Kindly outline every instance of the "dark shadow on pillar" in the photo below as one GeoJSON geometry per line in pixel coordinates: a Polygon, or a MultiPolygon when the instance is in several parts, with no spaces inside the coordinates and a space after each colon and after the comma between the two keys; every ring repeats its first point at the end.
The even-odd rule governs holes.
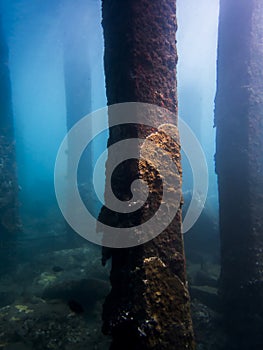
{"type": "Polygon", "coordinates": [[[218,177],[220,213],[221,249],[221,263],[220,294],[224,307],[225,324],[228,335],[227,349],[261,349],[263,342],[263,217],[262,211],[263,205],[263,73],[262,65],[263,59],[263,3],[259,1],[244,0],[240,1],[230,0],[221,0],[220,7],[218,57],[218,74],[215,115],[215,124],[217,129],[216,142],[216,169],[218,177]]]}

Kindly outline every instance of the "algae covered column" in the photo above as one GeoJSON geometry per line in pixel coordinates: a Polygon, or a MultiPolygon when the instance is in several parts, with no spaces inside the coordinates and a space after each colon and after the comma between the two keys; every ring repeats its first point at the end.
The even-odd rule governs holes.
{"type": "Polygon", "coordinates": [[[19,227],[18,216],[17,209],[18,211],[18,189],[16,172],[15,155],[14,129],[13,120],[13,116],[11,96],[11,86],[8,62],[8,49],[5,40],[1,20],[1,14],[0,16],[0,241],[3,237],[7,238],[11,238],[10,233],[16,233],[19,227]]]}
{"type": "MultiPolygon", "coordinates": [[[[179,208],[173,222],[156,238],[145,244],[131,248],[103,249],[103,264],[111,255],[112,259],[111,281],[112,289],[105,302],[103,313],[103,332],[112,336],[111,349],[131,349],[180,350],[194,348],[189,296],[185,274],[185,261],[181,228],[181,208],[179,208]]],[[[153,104],[168,109],[173,116],[172,120],[169,114],[152,115],[148,118],[160,118],[163,123],[177,123],[177,105],[176,72],[177,57],[176,46],[176,0],[171,0],[103,0],[103,24],[105,43],[105,68],[108,105],[125,102],[140,102],[153,104]]],[[[119,166],[113,173],[111,179],[112,188],[119,199],[126,200],[131,198],[130,185],[133,180],[139,177],[146,178],[150,184],[151,197],[149,201],[149,207],[156,205],[162,196],[162,187],[154,170],[150,169],[149,165],[134,159],[130,159],[119,166]]],[[[175,143],[164,133],[145,128],[138,124],[134,123],[110,128],[109,146],[125,138],[148,137],[170,154],[181,174],[179,138],[175,143]]],[[[99,219],[107,224],[119,227],[127,227],[140,224],[150,214],[143,210],[133,215],[114,214],[107,209],[107,196],[105,196],[105,205],[101,211],[99,219]]],[[[181,177],[179,176],[179,188],[170,190],[177,191],[181,197],[181,177]]],[[[114,155],[109,150],[108,163],[114,155]]],[[[106,177],[110,175],[106,165],[106,177]]],[[[109,112],[109,119],[114,118],[109,112]]]]}
{"type": "Polygon", "coordinates": [[[262,347],[263,341],[263,213],[263,66],[263,2],[255,0],[220,0],[220,7],[218,57],[218,73],[215,122],[217,130],[216,169],[218,176],[220,211],[221,250],[222,264],[220,284],[220,293],[224,304],[225,324],[227,328],[229,337],[228,349],[258,349],[262,347]]]}

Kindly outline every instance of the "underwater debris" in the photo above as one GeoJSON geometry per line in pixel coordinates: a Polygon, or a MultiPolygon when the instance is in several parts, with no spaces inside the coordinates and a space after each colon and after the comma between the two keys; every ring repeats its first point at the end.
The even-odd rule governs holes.
{"type": "Polygon", "coordinates": [[[73,280],[56,283],[46,287],[41,297],[46,300],[50,300],[55,299],[64,301],[69,306],[71,310],[77,313],[84,311],[89,311],[94,308],[95,305],[98,300],[102,300],[106,296],[109,291],[109,287],[108,282],[98,279],[92,278],[88,278],[90,279],[73,280]]]}

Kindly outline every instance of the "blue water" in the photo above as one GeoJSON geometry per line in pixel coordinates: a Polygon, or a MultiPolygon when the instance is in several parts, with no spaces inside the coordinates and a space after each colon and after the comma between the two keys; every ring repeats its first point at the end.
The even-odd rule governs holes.
{"type": "MultiPolygon", "coordinates": [[[[88,48],[87,54],[91,75],[92,97],[92,110],[106,106],[106,102],[103,65],[103,37],[101,25],[100,5],[98,1],[41,1],[16,1],[1,2],[3,22],[9,50],[9,62],[10,66],[15,124],[17,161],[22,212],[35,205],[47,208],[50,201],[55,201],[53,187],[54,165],[58,148],[66,132],[66,107],[63,62],[63,47],[68,24],[74,23],[76,36],[82,32],[80,43],[88,48]]],[[[209,187],[207,207],[215,215],[217,208],[217,195],[216,178],[214,169],[215,137],[213,126],[213,113],[215,89],[218,1],[204,0],[195,4],[188,0],[178,2],[178,31],[177,35],[179,60],[178,71],[179,116],[184,119],[193,130],[202,146],[206,156],[209,172],[209,187]]],[[[187,193],[192,190],[192,171],[183,152],[184,181],[182,190],[187,193]]],[[[104,140],[99,142],[93,148],[96,158],[106,146],[107,133],[104,140]]]]}
{"type": "MultiPolygon", "coordinates": [[[[20,206],[19,211],[22,223],[22,230],[9,249],[6,260],[13,270],[0,277],[0,307],[11,306],[7,315],[14,320],[26,310],[23,305],[43,315],[41,293],[53,283],[58,283],[62,290],[80,279],[89,279],[86,283],[95,287],[88,292],[95,310],[89,314],[89,323],[85,318],[77,318],[75,325],[69,310],[81,313],[84,306],[74,300],[68,305],[46,305],[48,314],[56,313],[55,325],[63,324],[62,328],[73,342],[69,328],[83,330],[82,337],[87,328],[91,335],[88,341],[74,334],[75,340],[102,350],[109,344],[100,338],[100,313],[103,301],[109,286],[109,267],[104,270],[100,267],[101,250],[83,240],[78,240],[66,224],[57,204],[54,187],[54,168],[59,147],[67,132],[67,99],[70,95],[71,101],[78,100],[83,91],[77,88],[69,93],[65,86],[65,55],[69,56],[75,66],[73,75],[82,86],[91,86],[89,103],[76,107],[73,118],[79,119],[89,113],[107,105],[103,61],[104,42],[101,21],[101,4],[99,0],[1,0],[0,7],[5,35],[9,50],[9,61],[15,133],[15,143],[20,206]],[[98,298],[93,291],[97,289],[104,292],[98,298]],[[81,81],[81,77],[88,77],[89,82],[81,81]]],[[[201,217],[185,238],[187,256],[189,260],[190,276],[200,264],[204,267],[208,262],[214,276],[218,277],[218,210],[217,183],[214,166],[215,136],[213,125],[214,100],[216,84],[216,54],[217,48],[218,0],[177,0],[178,33],[177,44],[179,60],[177,68],[179,115],[195,133],[207,161],[209,183],[207,199],[201,217]]],[[[193,191],[193,176],[191,167],[182,146],[183,190],[185,200],[184,215],[187,211],[193,191]]],[[[100,134],[92,144],[90,150],[92,167],[106,147],[108,136],[107,131],[100,134]]],[[[43,336],[45,347],[61,349],[58,340],[64,336],[54,327],[54,337],[43,336]],[[54,344],[48,343],[52,337],[54,344]]],[[[103,203],[95,200],[95,194],[89,192],[87,206],[96,217],[103,203]]],[[[17,349],[24,349],[23,325],[20,337],[12,339],[17,349]]],[[[105,174],[102,170],[99,180],[100,197],[103,197],[105,174]]],[[[36,322],[36,329],[45,330],[49,325],[39,317],[36,322]]],[[[35,342],[40,350],[42,345],[40,335],[35,342]]],[[[60,176],[65,176],[66,162],[60,176]]],[[[85,183],[83,187],[83,196],[86,192],[85,183]]]]}
{"type": "MultiPolygon", "coordinates": [[[[100,13],[100,4],[96,1],[31,1],[2,1],[1,5],[4,28],[9,49],[9,61],[13,98],[13,105],[15,124],[16,146],[19,182],[20,190],[21,210],[24,214],[31,206],[42,206],[41,210],[45,210],[51,201],[55,201],[53,186],[54,166],[57,152],[60,144],[66,133],[66,102],[63,63],[63,47],[68,24],[73,22],[75,34],[83,33],[80,43],[88,48],[87,61],[91,71],[92,99],[92,110],[106,106],[103,66],[103,42],[100,13]]],[[[96,147],[95,153],[106,146],[107,135],[101,146],[96,147]]],[[[83,117],[91,111],[83,109],[83,117]]],[[[83,73],[76,71],[76,75],[83,73]]]]}

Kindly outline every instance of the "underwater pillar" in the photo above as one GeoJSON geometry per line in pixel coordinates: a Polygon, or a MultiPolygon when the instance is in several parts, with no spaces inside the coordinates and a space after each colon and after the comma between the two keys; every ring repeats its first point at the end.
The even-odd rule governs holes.
{"type": "Polygon", "coordinates": [[[17,232],[19,228],[18,211],[18,188],[16,168],[15,144],[14,135],[14,126],[12,106],[11,87],[10,76],[8,62],[8,48],[5,40],[0,16],[0,241],[11,238],[13,234],[17,232]]]}
{"type": "Polygon", "coordinates": [[[224,308],[225,324],[228,335],[227,349],[258,349],[262,347],[263,341],[263,199],[263,48],[263,2],[252,0],[220,0],[220,7],[218,55],[218,74],[215,115],[216,135],[216,171],[218,175],[220,214],[221,252],[221,262],[220,293],[224,308]]]}
{"type": "MultiPolygon", "coordinates": [[[[138,350],[171,350],[194,349],[192,323],[190,313],[190,303],[185,272],[185,259],[181,229],[182,219],[180,206],[175,217],[168,227],[158,236],[145,244],[130,248],[103,248],[103,265],[108,258],[112,257],[111,281],[112,289],[105,302],[103,310],[103,332],[112,337],[111,350],[123,349],[138,350]]],[[[103,24],[105,43],[105,67],[108,104],[127,102],[145,102],[169,109],[173,114],[172,120],[166,115],[158,115],[163,123],[177,123],[177,104],[176,71],[177,58],[176,43],[176,0],[125,0],[103,0],[103,24]]],[[[149,206],[159,204],[162,196],[162,187],[154,170],[141,161],[130,159],[120,164],[114,171],[111,178],[111,185],[116,196],[121,200],[131,199],[130,186],[133,180],[140,177],[148,180],[150,193],[149,206]]],[[[155,130],[150,130],[138,124],[123,124],[111,128],[108,142],[109,146],[123,139],[147,136],[169,152],[179,170],[179,188],[171,188],[171,191],[178,191],[181,197],[180,143],[171,141],[169,137],[162,139],[163,133],[150,134],[155,130]]],[[[120,227],[127,227],[141,224],[152,212],[142,211],[130,214],[121,214],[107,210],[107,195],[105,195],[105,204],[100,213],[99,220],[111,226],[120,227]]],[[[109,150],[108,165],[114,154],[109,150]]],[[[110,175],[106,164],[106,177],[110,175]]],[[[114,118],[110,111],[109,119],[114,118]]]]}
{"type": "MultiPolygon", "coordinates": [[[[81,118],[92,112],[91,76],[89,51],[88,42],[85,32],[87,25],[85,18],[85,13],[80,13],[73,9],[71,15],[64,24],[65,30],[63,42],[64,56],[64,70],[65,92],[66,102],[67,124],[67,128],[68,132],[81,118]]],[[[83,153],[78,170],[78,183],[87,189],[90,185],[91,181],[92,167],[92,151],[90,147],[83,153]]],[[[75,156],[72,152],[72,145],[68,144],[68,167],[70,173],[72,168],[71,164],[75,156]]]]}
{"type": "MultiPolygon", "coordinates": [[[[89,28],[85,11],[79,11],[77,4],[73,9],[67,11],[68,15],[64,18],[63,56],[64,77],[66,108],[66,122],[68,131],[83,118],[87,115],[92,112],[92,92],[89,46],[89,41],[87,36],[87,32],[89,28]]],[[[78,165],[77,176],[78,188],[83,199],[88,206],[93,208],[93,204],[91,199],[92,169],[92,149],[89,145],[83,153],[78,165]]],[[[75,160],[75,145],[68,140],[67,159],[67,177],[69,184],[72,179],[75,160]]],[[[68,209],[69,213],[77,218],[79,214],[77,203],[72,203],[72,199],[68,201],[68,209]]],[[[72,238],[76,237],[71,228],[67,225],[68,233],[73,233],[72,238]]],[[[88,3],[84,8],[88,13],[88,3]]],[[[71,187],[65,190],[71,193],[71,187]]],[[[92,129],[88,132],[92,133],[92,129]]]]}

